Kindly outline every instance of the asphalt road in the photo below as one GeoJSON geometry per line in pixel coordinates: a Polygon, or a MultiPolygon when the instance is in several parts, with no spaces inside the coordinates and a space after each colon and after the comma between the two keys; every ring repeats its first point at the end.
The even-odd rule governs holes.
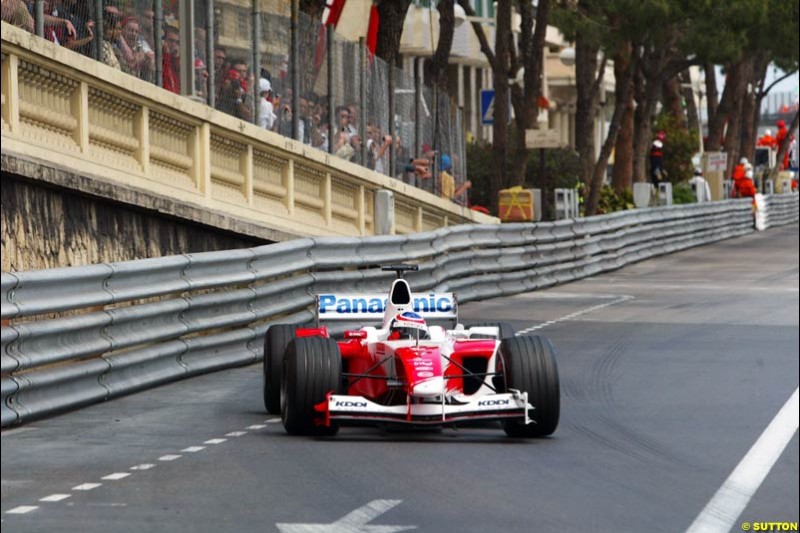
{"type": "MultiPolygon", "coordinates": [[[[366,523],[385,533],[413,526],[428,532],[574,532],[674,532],[688,529],[798,387],[798,225],[794,225],[644,262],[612,273],[536,293],[466,305],[461,310],[463,320],[499,319],[550,337],[558,352],[562,389],[561,425],[551,438],[528,441],[508,439],[499,428],[486,427],[423,433],[386,432],[368,428],[345,428],[334,440],[287,437],[278,421],[262,412],[260,367],[253,366],[200,377],[2,432],[2,522],[11,531],[72,531],[95,532],[181,531],[190,532],[253,531],[291,531],[357,531],[366,523]],[[290,524],[332,524],[338,520],[337,529],[290,524]]],[[[735,521],[734,532],[745,522],[798,522],[798,436],[795,430],[766,477],[735,521]]]]}

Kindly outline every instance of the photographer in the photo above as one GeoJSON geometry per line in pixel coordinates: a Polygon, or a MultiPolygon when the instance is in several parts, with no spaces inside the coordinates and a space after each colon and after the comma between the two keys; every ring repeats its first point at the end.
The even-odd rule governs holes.
{"type": "Polygon", "coordinates": [[[235,60],[231,69],[228,70],[223,81],[219,97],[219,110],[230,115],[234,116],[243,120],[251,121],[252,117],[252,96],[249,91],[248,69],[245,60],[235,60]]]}

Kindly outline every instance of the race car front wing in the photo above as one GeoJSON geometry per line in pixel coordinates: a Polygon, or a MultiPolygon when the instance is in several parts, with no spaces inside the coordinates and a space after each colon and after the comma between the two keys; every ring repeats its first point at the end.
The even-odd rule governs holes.
{"type": "Polygon", "coordinates": [[[362,422],[393,423],[407,425],[440,426],[467,422],[516,419],[523,419],[526,424],[535,423],[528,414],[534,407],[529,404],[527,392],[512,390],[508,393],[484,395],[462,403],[447,403],[442,396],[442,403],[414,403],[410,402],[405,405],[381,405],[361,396],[337,395],[329,393],[326,400],[315,406],[316,411],[322,415],[322,423],[327,426],[332,422],[347,424],[347,422],[358,423],[362,422]]]}

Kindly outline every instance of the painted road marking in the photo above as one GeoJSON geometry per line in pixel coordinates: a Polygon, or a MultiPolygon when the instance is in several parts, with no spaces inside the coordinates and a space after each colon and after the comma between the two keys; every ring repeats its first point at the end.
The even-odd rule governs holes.
{"type": "Polygon", "coordinates": [[[122,479],[131,475],[130,473],[121,472],[119,473],[113,473],[101,478],[101,479],[106,480],[118,480],[122,479]]]}
{"type": "Polygon", "coordinates": [[[86,483],[75,486],[70,490],[81,491],[89,491],[101,486],[103,484],[101,483],[86,483]]]}
{"type": "Polygon", "coordinates": [[[279,423],[283,420],[280,418],[272,418],[274,419],[269,419],[265,420],[265,423],[270,424],[275,423],[279,423]]]}
{"type": "Polygon", "coordinates": [[[17,507],[12,509],[8,511],[6,511],[6,514],[25,514],[35,510],[38,509],[38,506],[19,506],[17,507]]]}
{"type": "Polygon", "coordinates": [[[58,502],[68,498],[72,495],[69,494],[54,494],[47,496],[38,500],[41,502],[58,502]]]}
{"type": "Polygon", "coordinates": [[[223,443],[227,441],[227,439],[223,438],[213,438],[215,439],[210,439],[204,442],[204,444],[218,444],[223,443]]]}
{"type": "Polygon", "coordinates": [[[571,313],[567,315],[518,331],[516,334],[518,336],[526,334],[555,324],[561,322],[572,320],[580,316],[608,307],[634,299],[634,296],[624,295],[611,301],[595,305],[585,309],[571,313]]]}
{"type": "Polygon", "coordinates": [[[203,446],[191,446],[181,450],[181,452],[194,453],[204,450],[207,447],[203,446]]]}
{"type": "Polygon", "coordinates": [[[131,470],[142,471],[150,469],[156,466],[155,464],[143,463],[145,464],[142,464],[136,465],[130,468],[131,470]]]}
{"type": "Polygon", "coordinates": [[[262,428],[266,427],[265,425],[255,424],[257,425],[253,425],[246,427],[246,429],[253,430],[264,429],[262,428]]]}
{"type": "Polygon", "coordinates": [[[245,431],[236,431],[232,432],[225,434],[225,437],[238,437],[247,434],[247,432],[245,431]]]}
{"type": "Polygon", "coordinates": [[[165,455],[158,458],[159,461],[172,461],[178,459],[182,457],[182,455],[165,455]]]}
{"type": "Polygon", "coordinates": [[[302,524],[279,523],[275,524],[282,533],[350,533],[369,532],[392,533],[409,530],[418,528],[414,526],[366,525],[371,521],[400,504],[403,500],[375,500],[355,510],[331,524],[314,524],[308,523],[302,524]]]}
{"type": "Polygon", "coordinates": [[[702,511],[686,531],[690,533],[723,533],[731,530],[755,493],[771,470],[798,429],[799,411],[798,388],[792,395],[702,511]]]}

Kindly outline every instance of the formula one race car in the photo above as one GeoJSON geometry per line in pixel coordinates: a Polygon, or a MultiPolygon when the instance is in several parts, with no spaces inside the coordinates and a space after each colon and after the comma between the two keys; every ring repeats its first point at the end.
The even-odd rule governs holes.
{"type": "Polygon", "coordinates": [[[395,425],[429,427],[464,425],[478,421],[501,421],[506,434],[513,437],[540,437],[552,434],[558,425],[560,406],[559,381],[553,347],[546,338],[538,336],[515,336],[509,324],[484,324],[466,328],[457,322],[457,304],[453,294],[413,294],[402,272],[417,269],[416,265],[393,265],[382,269],[398,272],[387,299],[381,295],[319,294],[316,327],[273,325],[266,333],[264,356],[264,401],[268,412],[281,415],[286,432],[293,435],[334,435],[342,425],[395,425]],[[381,327],[366,326],[344,332],[344,338],[337,341],[329,337],[328,328],[319,323],[325,320],[345,320],[362,323],[377,322],[381,327]],[[453,329],[428,324],[429,320],[456,323],[453,329]]]}

